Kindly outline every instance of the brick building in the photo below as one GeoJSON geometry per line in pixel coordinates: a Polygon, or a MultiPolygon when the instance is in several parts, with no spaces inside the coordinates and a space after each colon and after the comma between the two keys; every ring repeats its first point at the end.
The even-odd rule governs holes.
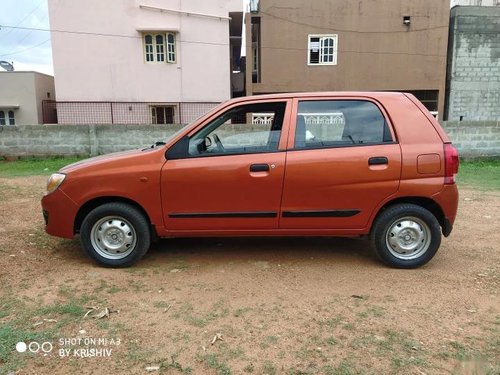
{"type": "Polygon", "coordinates": [[[441,119],[444,111],[447,51],[450,5],[450,0],[327,0],[261,0],[251,2],[251,13],[246,15],[246,94],[255,94],[298,91],[349,91],[356,90],[409,91],[419,98],[430,111],[441,119]]]}

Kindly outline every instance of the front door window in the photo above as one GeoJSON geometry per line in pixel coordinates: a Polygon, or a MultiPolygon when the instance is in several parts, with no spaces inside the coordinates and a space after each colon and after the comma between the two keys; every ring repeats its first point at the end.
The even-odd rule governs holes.
{"type": "Polygon", "coordinates": [[[224,113],[208,124],[189,140],[189,157],[202,156],[273,152],[277,150],[281,132],[286,105],[285,101],[272,103],[250,104],[233,108],[224,113]]]}

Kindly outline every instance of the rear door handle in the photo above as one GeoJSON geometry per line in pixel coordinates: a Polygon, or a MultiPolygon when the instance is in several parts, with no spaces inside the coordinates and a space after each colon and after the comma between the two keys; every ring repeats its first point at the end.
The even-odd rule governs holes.
{"type": "Polygon", "coordinates": [[[270,170],[270,168],[268,164],[253,164],[251,165],[250,166],[250,172],[266,172],[270,170]]]}
{"type": "Polygon", "coordinates": [[[387,157],[372,157],[368,159],[368,165],[384,165],[388,164],[388,161],[387,157]]]}

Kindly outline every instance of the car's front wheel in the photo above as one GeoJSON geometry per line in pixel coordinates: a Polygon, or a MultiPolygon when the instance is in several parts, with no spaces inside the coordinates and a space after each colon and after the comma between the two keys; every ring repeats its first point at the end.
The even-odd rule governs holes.
{"type": "Polygon", "coordinates": [[[414,268],[422,266],[431,260],[437,252],[441,242],[441,235],[440,226],[435,216],[428,210],[420,206],[412,204],[398,204],[385,209],[377,218],[374,224],[372,234],[372,239],[377,256],[384,262],[389,265],[398,268],[414,268]]]}
{"type": "Polygon", "coordinates": [[[80,236],[82,247],[88,255],[102,265],[112,267],[126,267],[132,265],[143,257],[149,248],[151,241],[151,236],[150,227],[148,221],[138,209],[128,204],[119,202],[113,202],[99,206],[88,213],[82,223],[80,230],[80,236]]]}

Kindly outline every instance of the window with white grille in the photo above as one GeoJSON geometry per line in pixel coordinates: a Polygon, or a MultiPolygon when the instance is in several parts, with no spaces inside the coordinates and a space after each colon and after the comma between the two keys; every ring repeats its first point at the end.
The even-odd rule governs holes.
{"type": "Polygon", "coordinates": [[[143,40],[145,61],[149,63],[156,62],[176,63],[176,34],[172,32],[167,32],[165,33],[148,33],[143,35],[143,40]]]}
{"type": "Polygon", "coordinates": [[[269,125],[273,123],[274,117],[275,114],[271,112],[272,113],[252,113],[252,124],[258,124],[269,125]]]}
{"type": "Polygon", "coordinates": [[[331,34],[333,35],[308,35],[308,65],[336,65],[337,63],[338,39],[338,35],[331,34]]]}

